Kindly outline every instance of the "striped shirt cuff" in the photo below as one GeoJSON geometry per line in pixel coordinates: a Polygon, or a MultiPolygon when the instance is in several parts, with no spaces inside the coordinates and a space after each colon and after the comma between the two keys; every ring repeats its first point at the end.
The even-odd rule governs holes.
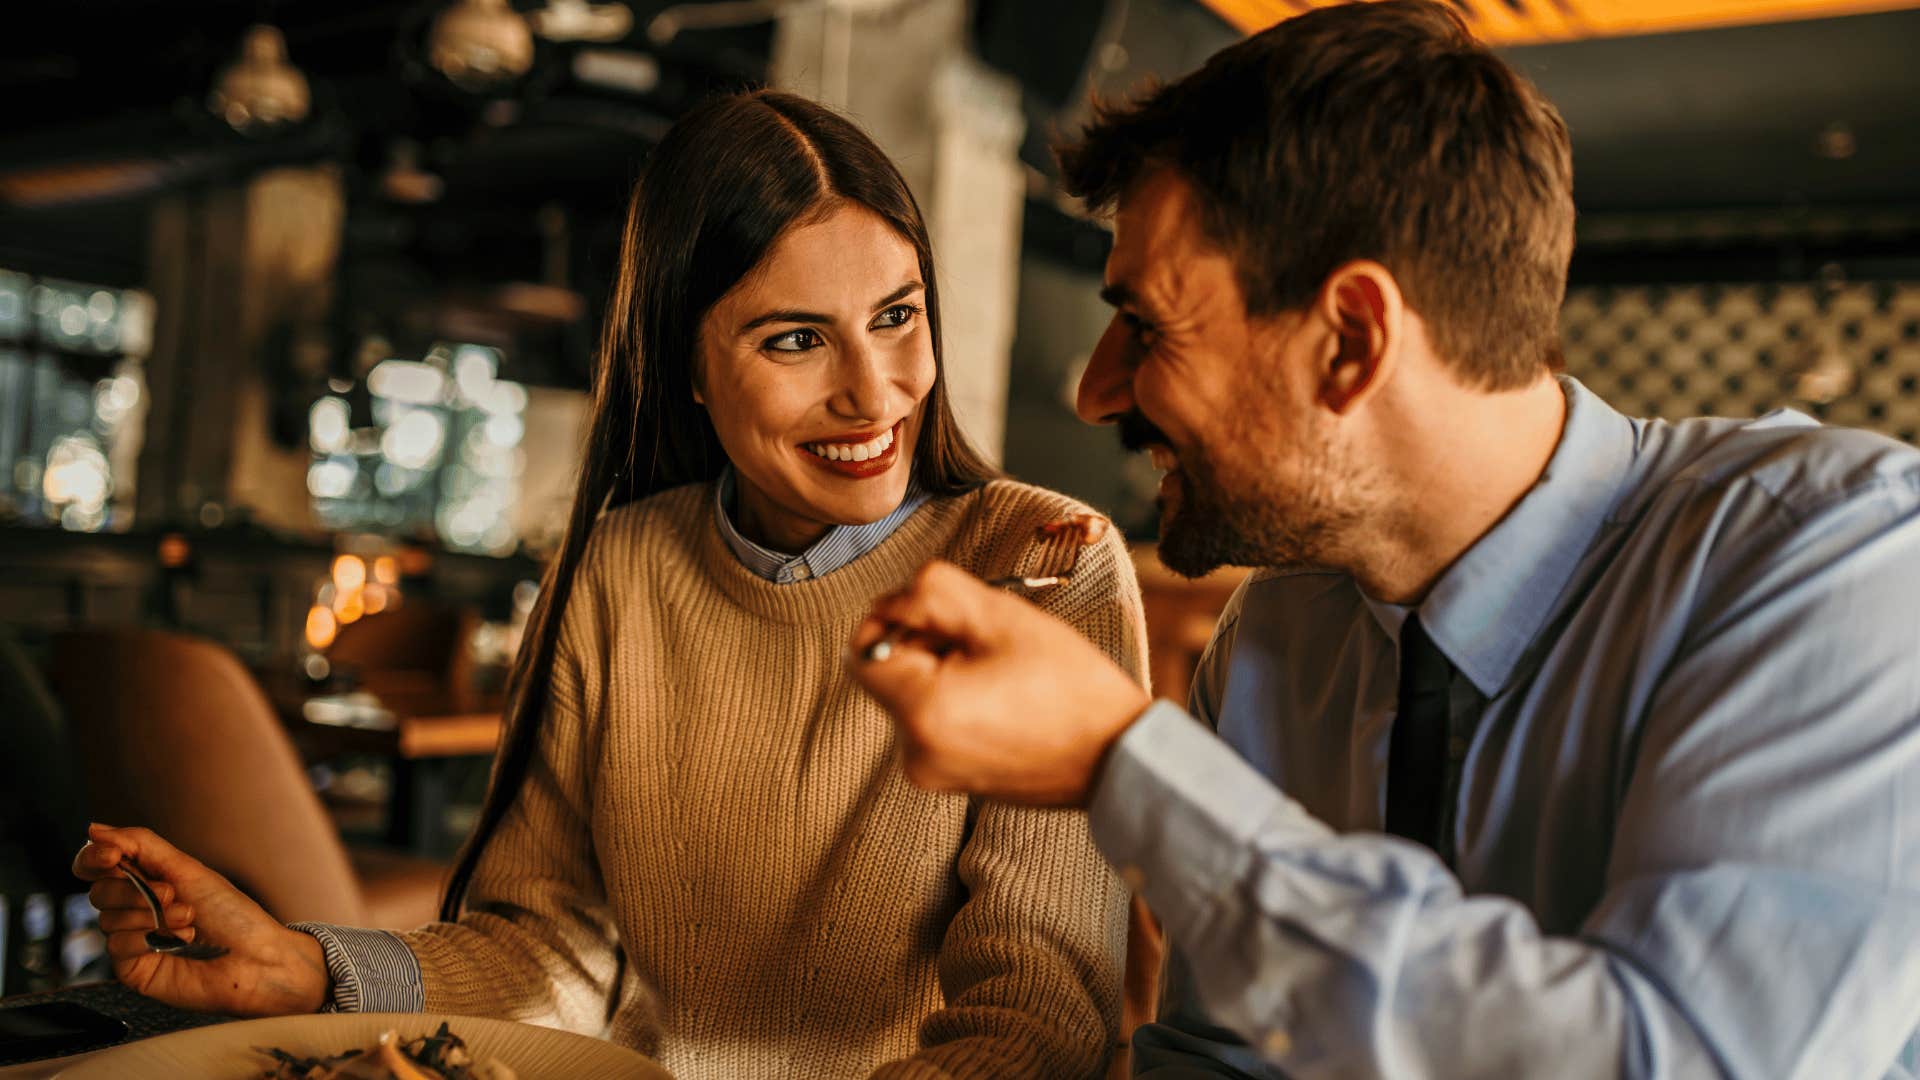
{"type": "Polygon", "coordinates": [[[289,928],[315,936],[322,948],[332,987],[324,1012],[418,1012],[424,1010],[424,989],[419,961],[398,935],[388,931],[347,927],[310,922],[289,924],[289,928]]]}

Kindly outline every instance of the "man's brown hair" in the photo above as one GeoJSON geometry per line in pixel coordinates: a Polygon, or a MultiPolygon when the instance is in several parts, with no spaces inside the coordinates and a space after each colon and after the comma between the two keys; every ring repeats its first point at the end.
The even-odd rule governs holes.
{"type": "Polygon", "coordinates": [[[1235,260],[1250,315],[1302,308],[1337,266],[1354,259],[1376,259],[1394,274],[1410,306],[1423,317],[1439,353],[1466,381],[1492,391],[1522,386],[1558,364],[1557,319],[1573,244],[1572,158],[1564,121],[1531,83],[1476,40],[1453,10],[1426,0],[1384,0],[1321,9],[1290,19],[1216,54],[1196,73],[1130,103],[1100,107],[1080,140],[1058,151],[1066,186],[1096,209],[1109,209],[1146,170],[1171,165],[1200,192],[1205,229],[1235,260]]]}

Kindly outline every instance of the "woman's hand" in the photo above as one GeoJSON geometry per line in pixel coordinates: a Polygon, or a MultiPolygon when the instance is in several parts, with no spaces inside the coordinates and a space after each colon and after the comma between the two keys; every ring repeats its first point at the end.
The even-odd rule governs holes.
{"type": "Polygon", "coordinates": [[[116,978],[139,993],[179,1007],[239,1016],[264,1016],[318,1011],[331,988],[320,945],[312,936],[286,928],[224,878],[145,828],[116,828],[96,824],[89,827],[89,841],[74,858],[74,874],[93,883],[89,896],[98,911],[116,978]],[[154,928],[150,910],[135,888],[116,869],[126,859],[132,860],[154,889],[171,933],[189,942],[199,936],[230,950],[214,960],[191,960],[151,952],[144,935],[154,928]]]}

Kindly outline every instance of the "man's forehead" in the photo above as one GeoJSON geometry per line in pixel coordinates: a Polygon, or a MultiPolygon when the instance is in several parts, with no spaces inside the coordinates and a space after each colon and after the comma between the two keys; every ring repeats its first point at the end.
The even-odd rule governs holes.
{"type": "Polygon", "coordinates": [[[1163,277],[1178,276],[1183,265],[1220,253],[1207,237],[1199,217],[1200,205],[1194,186],[1175,169],[1164,165],[1144,173],[1124,190],[1115,205],[1114,242],[1107,261],[1105,281],[1110,290],[1135,295],[1164,286],[1163,277]]]}

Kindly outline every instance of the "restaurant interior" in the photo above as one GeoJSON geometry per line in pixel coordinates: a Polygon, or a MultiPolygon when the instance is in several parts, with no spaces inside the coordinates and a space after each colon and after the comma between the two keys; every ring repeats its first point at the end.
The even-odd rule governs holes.
{"type": "MultiPolygon", "coordinates": [[[[1109,227],[1062,192],[1049,145],[1088,119],[1091,100],[1188,73],[1219,47],[1324,0],[93,0],[11,5],[0,45],[0,505],[0,995],[38,994],[112,978],[92,910],[68,867],[90,821],[151,825],[247,889],[277,918],[405,929],[428,920],[485,790],[509,671],[567,517],[598,333],[631,184],[668,126],[707,95],[764,84],[800,92],[852,115],[895,157],[926,213],[940,261],[949,371],[962,427],[1009,473],[1093,504],[1127,533],[1146,599],[1154,691],[1180,699],[1239,571],[1183,580],[1154,560],[1154,470],[1072,413],[1074,386],[1109,316],[1098,295],[1109,227]]],[[[1920,6],[1867,0],[1453,0],[1465,19],[1559,105],[1573,134],[1579,231],[1562,322],[1565,368],[1617,407],[1640,416],[1758,415],[1781,406],[1920,443],[1920,6]]]]}

